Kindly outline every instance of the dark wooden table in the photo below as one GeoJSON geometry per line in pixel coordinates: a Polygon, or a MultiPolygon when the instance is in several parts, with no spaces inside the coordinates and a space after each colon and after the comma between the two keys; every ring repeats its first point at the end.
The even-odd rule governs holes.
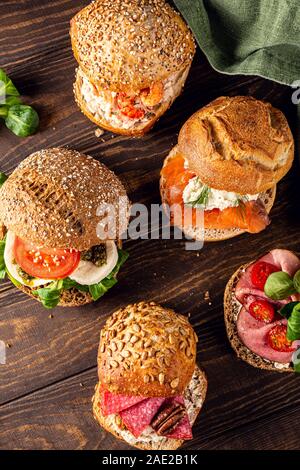
{"type": "MultiPolygon", "coordinates": [[[[152,299],[190,316],[190,320],[199,337],[198,360],[203,364],[209,379],[208,397],[194,429],[195,438],[184,446],[188,449],[297,449],[300,437],[300,377],[257,370],[237,360],[228,343],[224,329],[222,296],[228,278],[238,266],[275,247],[285,247],[299,251],[300,216],[299,211],[299,169],[297,164],[279,185],[276,203],[272,211],[272,225],[260,235],[244,235],[232,240],[207,245],[198,253],[186,251],[184,241],[172,240],[139,240],[126,242],[125,247],[131,255],[120,275],[118,285],[97,303],[78,309],[56,309],[50,313],[15,288],[8,280],[0,285],[0,339],[10,346],[7,350],[7,364],[0,366],[0,449],[125,449],[130,448],[102,430],[92,418],[91,399],[97,378],[96,359],[99,332],[106,318],[116,309],[134,301],[152,299]],[[203,297],[208,289],[211,297],[211,306],[203,297]]],[[[50,146],[69,146],[101,160],[119,175],[126,184],[132,201],[150,204],[159,202],[158,178],[162,161],[176,141],[179,129],[189,115],[217,96],[244,94],[266,99],[285,112],[295,133],[296,111],[291,101],[291,89],[257,77],[227,76],[214,72],[202,54],[198,51],[184,92],[150,134],[141,139],[130,139],[106,133],[100,139],[95,136],[95,127],[78,110],[73,98],[72,85],[76,64],[71,51],[68,30],[70,18],[88,2],[79,0],[36,0],[8,1],[1,1],[0,66],[8,72],[28,101],[38,109],[41,117],[40,133],[27,139],[19,139],[2,127],[0,131],[0,170],[9,173],[31,152],[50,146]]]]}

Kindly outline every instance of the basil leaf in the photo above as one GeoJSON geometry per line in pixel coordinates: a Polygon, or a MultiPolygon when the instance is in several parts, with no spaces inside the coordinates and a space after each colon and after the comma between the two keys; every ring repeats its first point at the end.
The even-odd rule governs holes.
{"type": "Polygon", "coordinates": [[[295,302],[291,302],[283,306],[279,311],[280,315],[286,318],[289,318],[295,306],[300,302],[297,301],[293,301],[295,302]]]}
{"type": "Polygon", "coordinates": [[[6,244],[5,239],[0,241],[0,279],[4,279],[6,276],[6,268],[4,258],[5,242],[6,244]]]}
{"type": "Polygon", "coordinates": [[[36,111],[32,107],[25,105],[18,104],[10,107],[5,121],[7,128],[11,130],[14,134],[20,137],[26,137],[35,133],[39,125],[39,117],[36,111]]]}
{"type": "Polygon", "coordinates": [[[298,304],[294,306],[293,310],[288,320],[287,335],[287,339],[291,341],[294,341],[300,339],[300,302],[298,302],[298,304]]]}
{"type": "Polygon", "coordinates": [[[0,172],[0,189],[1,187],[8,177],[4,174],[5,173],[0,172]]]}
{"type": "Polygon", "coordinates": [[[20,94],[15,86],[12,81],[4,71],[3,69],[0,69],[0,97],[6,98],[4,97],[9,96],[19,96],[20,94]]]}
{"type": "Polygon", "coordinates": [[[89,287],[85,285],[82,285],[73,280],[69,279],[71,278],[67,278],[63,280],[63,289],[68,290],[75,288],[80,291],[87,292],[89,291],[89,287]]]}
{"type": "Polygon", "coordinates": [[[264,289],[265,294],[270,298],[274,300],[282,300],[287,298],[296,292],[293,282],[292,278],[286,273],[282,271],[278,272],[274,272],[268,276],[264,289]]]}
{"type": "Polygon", "coordinates": [[[293,280],[294,286],[298,294],[299,292],[300,294],[300,270],[298,270],[295,274],[293,280]]]}
{"type": "Polygon", "coordinates": [[[58,280],[60,281],[55,281],[47,286],[48,287],[37,289],[32,291],[33,294],[38,296],[39,299],[45,308],[49,309],[53,308],[57,306],[59,302],[61,293],[63,286],[63,280],[58,280]]]}
{"type": "Polygon", "coordinates": [[[118,261],[115,267],[111,273],[104,279],[97,284],[89,286],[89,291],[93,299],[93,300],[97,300],[101,297],[111,288],[117,283],[116,277],[121,267],[125,262],[128,258],[129,254],[124,250],[118,249],[119,256],[118,261]]]}

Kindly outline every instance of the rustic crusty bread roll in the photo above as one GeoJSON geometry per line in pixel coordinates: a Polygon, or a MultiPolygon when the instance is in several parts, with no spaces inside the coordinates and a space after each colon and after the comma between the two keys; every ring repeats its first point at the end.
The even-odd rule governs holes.
{"type": "MultiPolygon", "coordinates": [[[[238,228],[225,229],[217,228],[212,229],[212,228],[193,226],[178,227],[183,231],[186,236],[196,240],[208,242],[219,241],[229,239],[242,234],[246,231],[238,228]]],[[[276,195],[276,185],[265,192],[261,193],[260,197],[268,213],[272,210],[276,195]]],[[[162,174],[160,180],[160,191],[162,203],[165,208],[170,205],[167,197],[166,182],[162,174]]],[[[165,167],[170,159],[175,158],[179,151],[178,146],[175,146],[171,151],[164,161],[163,167],[165,167]]]]}
{"type": "Polygon", "coordinates": [[[240,194],[255,194],[264,192],[275,186],[291,167],[294,155],[294,140],[287,121],[283,113],[268,103],[246,96],[238,96],[234,97],[220,97],[198,111],[187,120],[180,132],[178,142],[180,151],[184,154],[190,169],[195,172],[203,183],[215,189],[219,189],[240,194]]]}
{"type": "Polygon", "coordinates": [[[232,275],[227,284],[224,295],[224,317],[227,335],[231,346],[239,358],[256,368],[279,372],[294,372],[292,367],[279,367],[273,362],[263,358],[248,349],[240,339],[237,330],[237,319],[241,306],[235,296],[235,288],[241,276],[245,270],[251,263],[243,265],[232,275]]]}
{"type": "Polygon", "coordinates": [[[195,51],[195,45],[193,36],[188,27],[179,14],[164,0],[96,0],[80,11],[71,21],[70,33],[74,55],[80,67],[77,73],[74,89],[76,100],[84,114],[99,126],[117,133],[134,136],[142,135],[150,129],[161,115],[166,111],[181,91],[187,76],[195,51]],[[92,112],[91,108],[82,93],[82,76],[86,77],[96,90],[100,90],[138,96],[142,90],[150,89],[155,82],[163,83],[167,97],[147,113],[146,117],[132,126],[123,126],[104,116],[103,110],[99,109],[97,113],[92,112]],[[176,77],[175,83],[171,87],[166,84],[172,76],[176,77]]]}
{"type": "Polygon", "coordinates": [[[34,153],[23,161],[9,177],[0,190],[1,203],[0,208],[0,219],[6,228],[22,239],[28,240],[37,245],[55,248],[72,248],[82,251],[86,250],[99,243],[96,228],[102,217],[96,214],[101,204],[110,204],[115,208],[117,233],[124,231],[127,227],[129,215],[129,202],[124,187],[116,175],[105,166],[93,158],[72,150],[61,148],[51,148],[34,153]]]}
{"type": "Polygon", "coordinates": [[[98,368],[99,382],[93,398],[93,406],[94,416],[105,429],[134,446],[145,449],[175,449],[183,443],[178,439],[171,439],[155,435],[157,439],[149,439],[144,436],[135,438],[120,421],[119,415],[102,416],[101,408],[101,400],[100,387],[112,393],[131,396],[154,397],[169,397],[183,395],[189,404],[189,416],[191,424],[195,421],[205,398],[207,387],[207,382],[205,374],[196,364],[196,349],[197,337],[188,321],[184,316],[176,314],[173,310],[162,307],[154,302],[140,302],[118,310],[109,318],[101,332],[98,356],[98,368]]]}

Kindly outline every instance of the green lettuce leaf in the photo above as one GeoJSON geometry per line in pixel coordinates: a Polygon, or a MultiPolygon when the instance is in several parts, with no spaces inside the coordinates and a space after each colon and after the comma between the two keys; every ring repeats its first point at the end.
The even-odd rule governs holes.
{"type": "Polygon", "coordinates": [[[16,97],[20,95],[20,94],[15,86],[12,81],[4,71],[3,69],[0,69],[0,97],[6,98],[6,96],[12,96],[16,97]]]}
{"type": "Polygon", "coordinates": [[[6,276],[6,268],[4,258],[5,242],[6,244],[5,239],[0,241],[0,279],[4,279],[6,276]]]}

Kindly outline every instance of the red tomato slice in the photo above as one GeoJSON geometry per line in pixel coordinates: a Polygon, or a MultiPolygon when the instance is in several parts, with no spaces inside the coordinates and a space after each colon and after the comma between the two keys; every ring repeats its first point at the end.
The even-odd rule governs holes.
{"type": "Polygon", "coordinates": [[[121,113],[131,119],[141,119],[145,116],[145,111],[143,109],[136,106],[135,103],[136,98],[135,97],[131,97],[127,95],[124,93],[118,93],[117,98],[117,105],[121,113]]]}
{"type": "Polygon", "coordinates": [[[251,280],[254,286],[261,290],[264,290],[264,287],[268,277],[274,272],[277,272],[281,270],[275,266],[271,264],[266,262],[260,261],[255,264],[252,268],[251,273],[251,280]]]}
{"type": "Polygon", "coordinates": [[[285,325],[280,325],[280,324],[275,326],[268,332],[267,337],[268,343],[271,348],[277,351],[282,352],[292,352],[296,349],[292,347],[292,342],[288,340],[286,336],[287,334],[287,326],[285,325]]]}
{"type": "Polygon", "coordinates": [[[261,321],[265,323],[270,323],[273,321],[275,314],[275,310],[273,306],[267,301],[265,300],[259,299],[257,300],[252,302],[249,306],[249,312],[256,320],[261,321]]]}
{"type": "Polygon", "coordinates": [[[80,261],[80,252],[72,249],[65,249],[39,248],[33,245],[29,242],[25,242],[16,236],[13,250],[15,259],[17,263],[25,272],[31,276],[42,279],[62,279],[68,277],[77,267],[80,261]]]}

